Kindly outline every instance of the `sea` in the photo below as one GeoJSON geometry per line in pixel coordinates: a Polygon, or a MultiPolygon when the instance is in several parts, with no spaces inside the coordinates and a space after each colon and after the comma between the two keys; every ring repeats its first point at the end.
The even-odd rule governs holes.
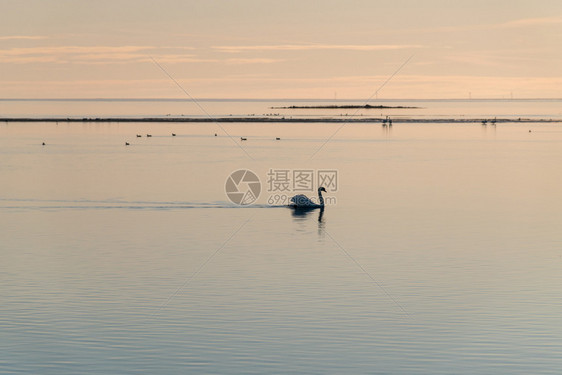
{"type": "Polygon", "coordinates": [[[291,106],[362,105],[362,100],[176,99],[0,99],[0,374],[560,374],[562,360],[562,99],[378,100],[368,104],[402,108],[278,108],[291,106]],[[395,120],[391,126],[381,122],[168,122],[167,118],[229,118],[377,118],[395,120]],[[287,207],[292,195],[303,194],[316,200],[319,186],[325,188],[323,209],[297,210],[287,207]],[[11,122],[1,118],[61,119],[57,121],[11,122]],[[109,118],[113,121],[68,122],[64,119],[109,118]],[[141,122],[144,117],[162,118],[161,122],[141,122]]]}

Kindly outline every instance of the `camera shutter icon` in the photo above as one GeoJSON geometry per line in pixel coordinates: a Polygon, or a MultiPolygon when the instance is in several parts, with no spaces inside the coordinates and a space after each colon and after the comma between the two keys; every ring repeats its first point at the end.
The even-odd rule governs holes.
{"type": "Polygon", "coordinates": [[[225,192],[230,201],[239,205],[249,205],[253,203],[258,199],[261,192],[261,183],[258,177],[253,171],[242,169],[231,173],[227,179],[225,185],[225,192]]]}

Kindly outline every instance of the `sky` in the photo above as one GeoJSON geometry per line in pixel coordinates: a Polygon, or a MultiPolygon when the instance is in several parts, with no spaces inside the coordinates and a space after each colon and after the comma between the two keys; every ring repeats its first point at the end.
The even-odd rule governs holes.
{"type": "Polygon", "coordinates": [[[455,1],[433,0],[352,1],[186,0],[50,0],[0,0],[0,98],[182,98],[186,95],[178,86],[195,98],[318,98],[323,99],[462,98],[562,98],[562,0],[491,0],[455,1]]]}

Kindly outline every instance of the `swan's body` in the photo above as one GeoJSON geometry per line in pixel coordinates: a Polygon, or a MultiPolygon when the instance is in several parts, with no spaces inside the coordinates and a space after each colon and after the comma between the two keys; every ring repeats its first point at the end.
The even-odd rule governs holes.
{"type": "Polygon", "coordinates": [[[301,209],[324,208],[324,199],[321,192],[327,192],[323,186],[318,189],[318,203],[316,203],[309,198],[305,195],[301,194],[293,196],[290,200],[289,206],[293,208],[301,209]]]}

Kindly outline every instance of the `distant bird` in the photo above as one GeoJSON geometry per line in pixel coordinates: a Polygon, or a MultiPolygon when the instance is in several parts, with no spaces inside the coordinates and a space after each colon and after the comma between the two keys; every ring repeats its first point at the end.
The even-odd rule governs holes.
{"type": "Polygon", "coordinates": [[[171,133],[173,134],[171,135],[175,137],[177,135],[175,133],[171,133]]]}
{"type": "Polygon", "coordinates": [[[152,137],[152,135],[151,134],[147,134],[146,137],[152,137]]]}
{"type": "Polygon", "coordinates": [[[142,137],[142,135],[138,134],[135,136],[138,138],[142,137]]]}
{"type": "Polygon", "coordinates": [[[131,144],[129,142],[125,142],[125,145],[128,146],[131,144]]]}
{"type": "Polygon", "coordinates": [[[276,140],[281,140],[281,138],[277,137],[276,136],[276,140]]]}
{"type": "Polygon", "coordinates": [[[492,121],[491,119],[491,124],[494,125],[496,124],[496,119],[495,117],[492,121]]]}
{"type": "Polygon", "coordinates": [[[247,139],[248,138],[241,137],[240,140],[242,141],[246,141],[247,139]]]}
{"type": "Polygon", "coordinates": [[[482,120],[482,125],[487,125],[487,120],[482,120]]]}
{"type": "Polygon", "coordinates": [[[42,142],[42,146],[45,146],[47,144],[44,142],[42,142]]]}
{"type": "Polygon", "coordinates": [[[531,131],[532,130],[529,130],[529,134],[531,131]]]}
{"type": "Polygon", "coordinates": [[[217,137],[217,133],[215,133],[214,136],[217,137]]]}

